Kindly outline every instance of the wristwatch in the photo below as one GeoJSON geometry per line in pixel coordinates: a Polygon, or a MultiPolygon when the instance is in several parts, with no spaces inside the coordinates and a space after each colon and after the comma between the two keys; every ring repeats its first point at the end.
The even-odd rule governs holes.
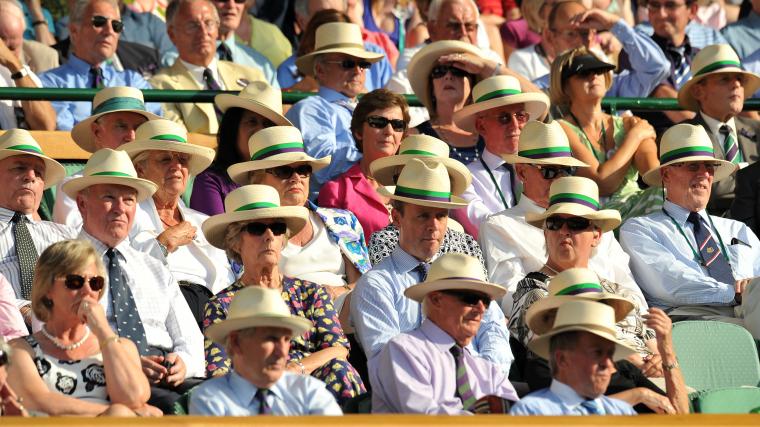
{"type": "Polygon", "coordinates": [[[22,65],[22,66],[18,71],[11,74],[11,79],[16,80],[17,80],[29,75],[30,71],[30,70],[27,65],[22,65]]]}

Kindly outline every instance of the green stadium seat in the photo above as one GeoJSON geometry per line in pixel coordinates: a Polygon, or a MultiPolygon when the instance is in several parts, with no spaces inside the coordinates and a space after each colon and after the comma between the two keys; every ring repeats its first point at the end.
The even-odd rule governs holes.
{"type": "Polygon", "coordinates": [[[760,388],[756,387],[733,387],[729,388],[717,389],[704,392],[698,397],[695,405],[698,412],[702,413],[721,414],[743,414],[750,413],[760,405],[760,388]]]}

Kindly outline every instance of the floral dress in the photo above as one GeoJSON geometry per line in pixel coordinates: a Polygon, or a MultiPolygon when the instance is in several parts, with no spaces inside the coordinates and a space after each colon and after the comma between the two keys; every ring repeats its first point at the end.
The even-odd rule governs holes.
{"type": "MultiPolygon", "coordinates": [[[[291,314],[308,319],[312,322],[312,326],[304,335],[292,338],[288,360],[298,361],[317,351],[334,346],[342,346],[350,351],[350,345],[344,334],[330,297],[322,287],[314,283],[293,278],[285,277],[283,281],[282,297],[289,306],[291,314]]],[[[325,382],[329,391],[333,393],[340,405],[349,399],[365,392],[362,380],[352,365],[347,360],[333,359],[324,365],[314,370],[310,375],[325,382]]],[[[230,303],[235,294],[246,286],[237,281],[210,299],[206,306],[203,324],[204,330],[210,325],[225,320],[230,303]]],[[[226,354],[224,347],[206,339],[204,343],[207,377],[215,377],[227,374],[231,368],[231,361],[226,354]]]]}

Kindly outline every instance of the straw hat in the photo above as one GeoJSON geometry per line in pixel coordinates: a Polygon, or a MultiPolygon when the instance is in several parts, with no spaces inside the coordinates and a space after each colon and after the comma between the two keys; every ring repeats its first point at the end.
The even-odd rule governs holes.
{"type": "Polygon", "coordinates": [[[707,76],[712,74],[729,73],[737,73],[742,74],[748,79],[744,86],[744,93],[745,99],[749,99],[760,87],[760,77],[756,74],[742,69],[742,65],[735,51],[728,44],[716,44],[707,46],[700,50],[694,58],[691,65],[692,77],[682,86],[678,92],[678,99],[679,105],[688,110],[695,111],[699,111],[699,105],[692,95],[691,90],[692,86],[707,76]]]}
{"type": "Polygon", "coordinates": [[[232,164],[227,170],[229,176],[237,184],[244,185],[248,183],[248,173],[257,170],[277,167],[298,162],[307,162],[311,164],[313,173],[329,165],[331,159],[330,155],[317,159],[310,156],[305,152],[302,135],[298,128],[291,126],[275,126],[260,130],[250,137],[248,141],[249,152],[251,156],[249,161],[232,164]]]}
{"type": "Polygon", "coordinates": [[[225,199],[225,213],[214,215],[203,222],[202,230],[207,240],[214,246],[221,249],[225,249],[225,237],[227,226],[233,223],[244,221],[248,222],[264,219],[283,219],[291,235],[299,232],[306,224],[308,212],[304,206],[281,206],[278,191],[269,185],[245,185],[230,192],[225,199]]]}
{"type": "Polygon", "coordinates": [[[300,336],[312,327],[311,322],[305,318],[291,314],[281,295],[281,291],[255,286],[248,286],[238,291],[232,299],[225,320],[211,325],[207,327],[205,333],[208,338],[219,344],[224,345],[227,337],[231,332],[254,327],[270,327],[291,329],[293,338],[300,336]]]}
{"type": "Polygon", "coordinates": [[[424,161],[433,160],[440,162],[445,166],[451,179],[452,193],[459,196],[471,185],[471,174],[464,164],[449,157],[449,146],[444,141],[427,135],[410,135],[402,140],[397,155],[377,159],[370,164],[370,174],[380,185],[393,185],[393,175],[398,172],[399,167],[406,165],[412,159],[417,158],[424,161]]]}
{"type": "Polygon", "coordinates": [[[420,101],[429,111],[433,110],[432,100],[430,96],[430,74],[433,68],[438,64],[438,60],[441,56],[454,53],[469,53],[482,58],[483,52],[477,47],[471,44],[465,42],[452,40],[444,40],[431,43],[424,47],[413,56],[407,67],[409,79],[414,94],[418,97],[420,101]]]}
{"type": "Polygon", "coordinates": [[[618,210],[606,209],[600,209],[598,186],[593,180],[582,177],[563,177],[554,181],[550,187],[549,207],[542,213],[526,213],[526,222],[541,229],[546,218],[550,217],[556,214],[566,214],[586,218],[593,221],[604,232],[614,229],[622,222],[618,210]]]}
{"type": "Polygon", "coordinates": [[[197,175],[208,167],[214,159],[215,153],[213,149],[189,143],[186,129],[183,125],[167,119],[148,120],[136,129],[136,137],[134,141],[122,145],[117,149],[127,152],[132,160],[144,151],[155,150],[170,151],[188,154],[191,156],[188,164],[189,174],[197,175]]]}
{"type": "Polygon", "coordinates": [[[453,209],[467,206],[468,202],[462,198],[451,194],[451,180],[443,163],[436,160],[432,160],[425,162],[419,159],[413,159],[401,170],[396,186],[391,189],[381,186],[376,189],[380,194],[391,199],[422,206],[446,209],[453,209]]]}
{"type": "Polygon", "coordinates": [[[161,118],[161,117],[147,111],[145,105],[142,91],[134,87],[118,86],[105,88],[99,91],[95,96],[92,102],[92,111],[91,116],[76,124],[71,131],[72,138],[76,144],[84,150],[91,153],[97,150],[94,133],[92,133],[91,124],[100,117],[106,114],[118,112],[130,112],[142,115],[149,120],[153,120],[161,118]]]}
{"type": "Polygon", "coordinates": [[[567,301],[558,307],[553,327],[548,332],[533,339],[528,345],[529,349],[542,358],[549,359],[549,351],[550,341],[552,337],[561,333],[578,331],[591,333],[607,340],[615,344],[615,352],[612,360],[620,360],[636,353],[636,350],[630,347],[616,338],[615,319],[615,311],[608,305],[594,301],[578,299],[574,301],[567,301]]]}
{"type": "Polygon", "coordinates": [[[549,295],[531,305],[526,314],[526,322],[529,328],[536,334],[543,334],[550,330],[554,323],[557,308],[565,302],[580,299],[587,299],[603,303],[612,307],[615,313],[615,322],[621,322],[634,308],[634,304],[625,298],[611,293],[605,292],[599,282],[597,274],[587,268],[572,268],[563,271],[550,280],[548,290],[549,295]]]}
{"type": "Polygon", "coordinates": [[[650,186],[662,186],[661,171],[662,167],[684,162],[712,162],[720,165],[715,169],[713,181],[718,182],[728,177],[737,170],[738,166],[728,161],[715,158],[713,144],[704,127],[700,125],[692,125],[683,123],[671,127],[664,133],[660,142],[660,165],[646,172],[642,177],[643,181],[650,186]]]}
{"type": "Polygon", "coordinates": [[[498,75],[488,78],[476,84],[472,91],[473,103],[454,113],[453,119],[460,128],[470,131],[475,131],[475,120],[478,113],[508,105],[525,104],[525,109],[529,114],[531,119],[536,120],[547,112],[550,102],[548,97],[544,93],[533,92],[523,93],[519,82],[515,77],[498,75]]]}
{"type": "Polygon", "coordinates": [[[554,165],[576,167],[588,167],[588,165],[573,157],[567,136],[558,122],[554,121],[547,124],[537,121],[529,121],[521,131],[519,138],[518,153],[502,155],[503,159],[509,164],[523,163],[545,165],[554,165]]]}
{"type": "Polygon", "coordinates": [[[488,295],[493,299],[498,299],[505,295],[506,289],[499,285],[487,282],[481,263],[475,258],[464,254],[451,252],[444,254],[431,264],[425,281],[407,288],[404,293],[407,297],[418,302],[422,302],[427,294],[431,292],[445,290],[463,290],[483,293],[488,295]]]}
{"type": "Polygon", "coordinates": [[[383,54],[370,52],[365,50],[360,26],[352,23],[333,22],[326,23],[318,27],[315,34],[315,49],[310,53],[296,59],[295,63],[298,69],[303,75],[310,76],[314,74],[314,63],[317,56],[322,54],[333,53],[342,53],[355,58],[363,59],[371,63],[380,61],[384,56],[383,54]]]}
{"type": "Polygon", "coordinates": [[[30,155],[42,159],[45,165],[44,186],[45,189],[52,187],[62,180],[66,175],[65,169],[60,163],[44,154],[41,148],[30,132],[18,128],[14,128],[3,133],[0,137],[0,160],[14,156],[30,155]]]}
{"type": "Polygon", "coordinates": [[[282,96],[281,91],[273,88],[265,82],[261,81],[256,81],[250,83],[236,95],[224,93],[215,96],[214,101],[217,106],[222,112],[226,112],[229,108],[238,107],[259,114],[268,119],[277,125],[286,126],[294,126],[282,113],[282,96]]]}
{"type": "Polygon", "coordinates": [[[87,162],[83,171],[83,176],[75,178],[63,183],[62,188],[65,194],[74,199],[81,190],[96,184],[108,184],[128,186],[137,190],[137,201],[140,202],[153,195],[157,189],[157,185],[149,180],[138,178],[137,174],[129,156],[126,152],[105,148],[95,152],[87,162]]]}

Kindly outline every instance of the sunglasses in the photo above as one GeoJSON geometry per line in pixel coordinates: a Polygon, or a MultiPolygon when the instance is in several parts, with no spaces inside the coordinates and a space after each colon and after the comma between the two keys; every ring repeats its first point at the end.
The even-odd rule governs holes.
{"type": "Polygon", "coordinates": [[[706,162],[682,162],[670,165],[679,168],[684,168],[688,171],[694,173],[700,171],[703,165],[707,173],[713,174],[716,168],[720,167],[720,163],[706,162]]]}
{"type": "Polygon", "coordinates": [[[360,68],[364,70],[369,69],[372,65],[370,62],[362,60],[345,59],[341,61],[323,61],[326,63],[339,64],[343,69],[348,70],[352,69],[358,66],[360,68]]]}
{"type": "Polygon", "coordinates": [[[430,74],[433,79],[438,79],[444,77],[447,73],[451,72],[452,76],[461,78],[465,77],[470,74],[459,68],[448,65],[437,65],[432,69],[430,74]]]}
{"type": "Polygon", "coordinates": [[[592,75],[597,76],[595,75],[600,75],[604,74],[608,72],[609,71],[604,69],[600,68],[599,69],[587,70],[583,70],[578,72],[573,75],[582,79],[586,79],[592,75]]]}
{"type": "Polygon", "coordinates": [[[119,33],[123,32],[124,25],[122,21],[108,18],[104,16],[98,15],[94,15],[91,20],[91,25],[95,28],[100,28],[106,25],[110,19],[111,23],[111,27],[114,32],[119,33]]]}
{"type": "Polygon", "coordinates": [[[574,176],[577,171],[577,167],[548,167],[537,165],[531,165],[540,171],[542,177],[546,180],[551,180],[556,178],[560,176],[574,176]]]}
{"type": "Polygon", "coordinates": [[[81,275],[73,274],[69,274],[64,277],[58,278],[64,280],[65,287],[71,290],[80,290],[84,285],[86,281],[89,285],[90,289],[97,292],[102,290],[105,285],[105,281],[104,277],[100,276],[94,276],[87,279],[81,275]]]}
{"type": "Polygon", "coordinates": [[[565,218],[557,216],[552,216],[545,220],[545,228],[552,231],[560,231],[565,223],[570,231],[583,231],[588,229],[591,225],[591,220],[581,217],[569,217],[565,218]]]}
{"type": "Polygon", "coordinates": [[[406,128],[406,124],[404,120],[398,119],[389,119],[385,117],[379,116],[368,116],[366,120],[369,126],[378,129],[383,129],[390,123],[393,130],[397,132],[403,132],[406,128]]]}
{"type": "Polygon", "coordinates": [[[274,168],[266,169],[265,172],[271,174],[280,179],[287,179],[291,177],[295,173],[301,177],[305,178],[309,177],[312,173],[312,166],[308,164],[304,164],[296,167],[286,166],[281,166],[274,168]]]}
{"type": "Polygon", "coordinates": [[[530,119],[530,114],[526,112],[522,112],[510,113],[507,112],[496,115],[490,115],[490,117],[494,117],[499,124],[504,125],[513,125],[513,116],[520,126],[524,124],[530,119]]]}
{"type": "Polygon", "coordinates": [[[286,223],[282,222],[276,222],[268,224],[257,222],[250,222],[245,225],[244,230],[248,233],[255,236],[261,236],[265,233],[267,229],[271,230],[273,235],[278,236],[285,234],[287,227],[286,223]]]}
{"type": "Polygon", "coordinates": [[[482,302],[484,306],[488,307],[492,300],[488,295],[477,292],[464,291],[452,290],[443,290],[442,293],[448,295],[457,299],[464,304],[470,306],[475,306],[478,302],[482,302]]]}
{"type": "Polygon", "coordinates": [[[3,350],[1,346],[0,347],[0,367],[7,365],[9,362],[9,354],[5,351],[3,350]]]}

